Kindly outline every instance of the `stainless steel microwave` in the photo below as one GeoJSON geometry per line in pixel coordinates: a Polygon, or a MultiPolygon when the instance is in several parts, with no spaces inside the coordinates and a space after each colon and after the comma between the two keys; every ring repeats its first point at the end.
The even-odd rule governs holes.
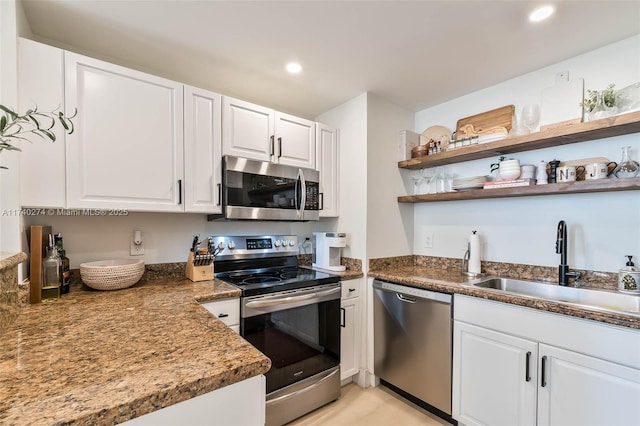
{"type": "Polygon", "coordinates": [[[210,221],[223,219],[230,220],[305,221],[319,220],[319,215],[321,195],[319,191],[319,172],[315,170],[283,165],[231,156],[224,156],[222,160],[222,214],[211,214],[207,216],[210,221]]]}

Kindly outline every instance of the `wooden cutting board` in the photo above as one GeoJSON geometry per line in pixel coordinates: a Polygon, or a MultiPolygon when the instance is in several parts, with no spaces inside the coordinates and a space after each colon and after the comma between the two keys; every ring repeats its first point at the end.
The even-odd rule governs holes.
{"type": "Polygon", "coordinates": [[[584,83],[583,79],[568,79],[568,72],[557,73],[555,83],[553,86],[543,89],[541,93],[541,102],[540,129],[544,130],[558,126],[580,123],[582,120],[582,108],[579,104],[583,101],[584,83]]]}
{"type": "Polygon", "coordinates": [[[514,105],[509,105],[478,114],[458,120],[456,128],[456,137],[459,138],[462,136],[460,132],[461,128],[469,124],[473,126],[476,132],[480,132],[485,131],[494,127],[503,127],[508,131],[510,131],[512,127],[512,119],[515,109],[514,105]]]}

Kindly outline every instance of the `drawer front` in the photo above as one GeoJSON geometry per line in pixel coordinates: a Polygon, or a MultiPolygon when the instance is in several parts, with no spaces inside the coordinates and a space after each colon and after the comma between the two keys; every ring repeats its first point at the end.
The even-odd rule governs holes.
{"type": "Polygon", "coordinates": [[[202,303],[202,306],[224,323],[229,326],[239,325],[240,307],[239,297],[232,299],[227,299],[218,301],[202,303]]]}
{"type": "Polygon", "coordinates": [[[362,281],[358,279],[349,280],[341,281],[341,300],[357,297],[359,297],[360,293],[360,281],[362,281]]]}

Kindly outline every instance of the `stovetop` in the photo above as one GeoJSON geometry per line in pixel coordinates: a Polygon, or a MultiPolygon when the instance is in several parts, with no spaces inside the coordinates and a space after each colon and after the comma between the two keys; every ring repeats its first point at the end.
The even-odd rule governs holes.
{"type": "Polygon", "coordinates": [[[275,267],[256,269],[239,270],[217,273],[215,274],[217,278],[239,287],[242,291],[243,296],[250,296],[291,290],[331,283],[339,282],[339,277],[322,272],[293,266],[286,266],[284,267],[275,267]]]}

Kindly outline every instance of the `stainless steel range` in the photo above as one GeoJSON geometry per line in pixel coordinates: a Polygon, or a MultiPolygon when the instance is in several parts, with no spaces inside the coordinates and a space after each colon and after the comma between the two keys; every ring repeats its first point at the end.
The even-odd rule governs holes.
{"type": "Polygon", "coordinates": [[[226,236],[212,238],[215,245],[221,250],[214,261],[215,276],[242,289],[241,306],[241,335],[271,359],[272,367],[266,374],[266,422],[268,426],[284,424],[338,398],[340,394],[340,285],[338,276],[297,267],[298,241],[296,236],[226,236]]]}

